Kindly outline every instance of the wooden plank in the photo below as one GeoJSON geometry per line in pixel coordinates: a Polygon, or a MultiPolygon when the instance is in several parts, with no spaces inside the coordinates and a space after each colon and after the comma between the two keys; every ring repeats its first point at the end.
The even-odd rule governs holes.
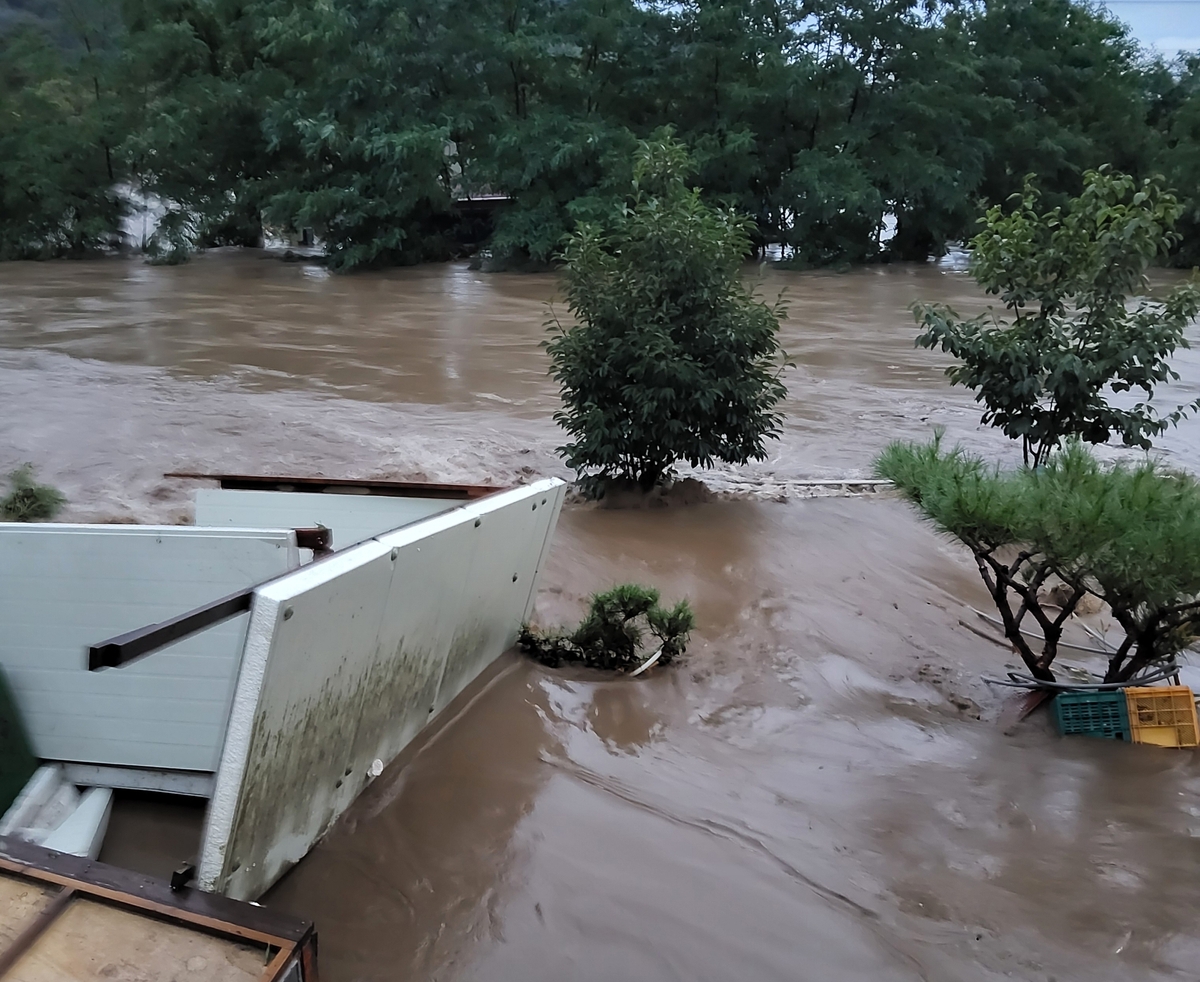
{"type": "Polygon", "coordinates": [[[192,930],[187,925],[169,922],[77,896],[34,942],[4,977],[7,982],[175,982],[186,978],[190,982],[260,982],[266,947],[192,930]]]}
{"type": "Polygon", "coordinates": [[[79,891],[217,931],[281,947],[291,947],[308,939],[314,933],[311,922],[192,888],[173,893],[165,882],[102,863],[48,851],[32,844],[3,837],[0,841],[0,869],[59,885],[72,886],[79,891]]]}
{"type": "Polygon", "coordinates": [[[301,958],[302,978],[303,982],[319,982],[317,963],[317,939],[315,934],[301,946],[301,958]]]}
{"type": "Polygon", "coordinates": [[[378,479],[351,479],[311,477],[256,475],[205,474],[193,472],[171,472],[163,475],[169,478],[217,481],[223,489],[237,490],[312,491],[322,493],[352,493],[392,496],[404,496],[472,500],[507,489],[499,486],[412,482],[378,479]]]}
{"type": "Polygon", "coordinates": [[[275,982],[283,973],[294,952],[294,949],[281,949],[270,961],[264,970],[261,977],[260,982],[275,982]]]}

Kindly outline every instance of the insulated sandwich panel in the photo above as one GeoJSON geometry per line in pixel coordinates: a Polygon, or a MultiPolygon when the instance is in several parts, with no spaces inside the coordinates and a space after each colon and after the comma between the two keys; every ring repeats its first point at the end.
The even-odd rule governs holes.
{"type": "Polygon", "coordinates": [[[169,770],[216,770],[248,618],[245,614],[169,646],[124,668],[88,672],[86,648],[110,637],[163,620],[296,568],[299,560],[293,533],[273,530],[204,529],[183,527],[0,524],[0,658],[37,756],[44,759],[169,770]]]}
{"type": "Polygon", "coordinates": [[[447,702],[513,642],[528,608],[566,486],[551,480],[486,497],[360,544],[264,586],[256,594],[227,737],[208,818],[198,874],[201,886],[242,900],[257,897],[312,847],[373,776],[375,760],[387,765],[447,702]]]}
{"type": "Polygon", "coordinates": [[[333,549],[339,550],[426,517],[455,508],[463,502],[452,499],[324,493],[210,489],[200,489],[196,492],[195,521],[196,526],[275,528],[308,528],[323,526],[333,531],[333,549]]]}

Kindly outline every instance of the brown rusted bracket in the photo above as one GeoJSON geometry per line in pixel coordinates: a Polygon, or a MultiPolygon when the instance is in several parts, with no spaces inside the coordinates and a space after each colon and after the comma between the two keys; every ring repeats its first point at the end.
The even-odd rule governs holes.
{"type": "Polygon", "coordinates": [[[296,539],[298,547],[312,550],[314,559],[323,558],[333,553],[333,537],[332,530],[323,526],[313,528],[301,528],[295,529],[296,539]]]}
{"type": "Polygon", "coordinates": [[[171,892],[179,892],[188,886],[195,879],[196,868],[194,864],[190,863],[185,863],[172,872],[169,883],[171,892]]]}

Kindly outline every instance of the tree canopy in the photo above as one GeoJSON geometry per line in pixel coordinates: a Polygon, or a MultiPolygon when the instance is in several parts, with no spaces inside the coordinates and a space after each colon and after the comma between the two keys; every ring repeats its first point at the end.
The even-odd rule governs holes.
{"type": "Polygon", "coordinates": [[[1067,0],[682,0],[39,0],[0,0],[0,258],[76,255],[113,243],[131,190],[151,196],[171,214],[156,249],[180,257],[196,245],[256,243],[266,227],[317,230],[335,267],[345,269],[449,257],[482,237],[496,261],[548,261],[577,224],[606,213],[625,193],[632,147],[669,123],[693,150],[706,201],[729,205],[756,223],[752,248],[774,243],[798,266],[926,257],[969,235],[987,203],[1003,202],[1033,172],[1051,207],[1081,190],[1084,171],[1107,162],[1140,180],[1160,170],[1180,193],[1184,212],[1172,262],[1200,256],[1200,102],[1195,58],[1169,65],[1147,57],[1103,8],[1067,0]],[[500,194],[505,202],[481,231],[460,202],[500,194]]]}

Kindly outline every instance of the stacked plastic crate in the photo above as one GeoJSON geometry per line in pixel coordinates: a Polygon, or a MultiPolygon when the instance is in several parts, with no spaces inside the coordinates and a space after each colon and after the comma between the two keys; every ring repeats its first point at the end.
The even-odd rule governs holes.
{"type": "Polygon", "coordinates": [[[1188,686],[1159,686],[1096,691],[1066,691],[1058,694],[1053,703],[1056,722],[1060,733],[1064,735],[1077,734],[1168,747],[1194,747],[1200,745],[1200,734],[1194,693],[1188,686]]]}

